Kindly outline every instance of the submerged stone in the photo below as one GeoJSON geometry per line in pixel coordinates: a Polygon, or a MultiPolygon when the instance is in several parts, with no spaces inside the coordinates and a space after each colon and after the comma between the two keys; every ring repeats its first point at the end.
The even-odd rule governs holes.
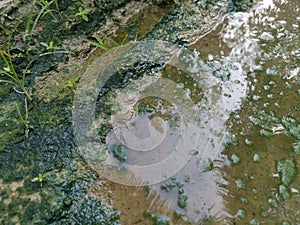
{"type": "Polygon", "coordinates": [[[280,175],[282,183],[287,186],[289,186],[293,181],[296,175],[297,171],[295,163],[293,159],[289,158],[285,158],[285,159],[278,160],[276,163],[276,167],[277,171],[280,175]]]}

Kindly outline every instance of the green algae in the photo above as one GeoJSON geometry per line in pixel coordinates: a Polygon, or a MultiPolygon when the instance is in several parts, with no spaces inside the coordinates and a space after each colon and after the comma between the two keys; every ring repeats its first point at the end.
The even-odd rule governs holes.
{"type": "Polygon", "coordinates": [[[254,143],[253,140],[251,140],[247,138],[244,140],[244,143],[248,146],[253,146],[254,143]]]}
{"type": "Polygon", "coordinates": [[[259,135],[271,138],[270,137],[274,136],[274,134],[273,127],[277,125],[281,122],[279,118],[278,119],[273,111],[265,112],[267,111],[263,111],[258,114],[260,115],[256,117],[254,116],[250,116],[249,119],[252,123],[260,128],[259,135]]]}
{"type": "Polygon", "coordinates": [[[121,145],[114,145],[111,150],[110,150],[113,155],[113,157],[117,159],[118,160],[123,163],[124,162],[126,161],[127,157],[127,151],[125,146],[121,145]]]}
{"type": "Polygon", "coordinates": [[[232,154],[231,159],[233,163],[233,164],[237,164],[241,161],[240,157],[235,154],[232,154]]]}
{"type": "Polygon", "coordinates": [[[236,187],[239,189],[246,189],[246,180],[244,179],[237,179],[236,182],[236,187]]]}
{"type": "Polygon", "coordinates": [[[280,175],[282,183],[287,186],[289,186],[293,181],[297,173],[297,170],[296,165],[293,159],[291,158],[283,158],[285,159],[277,160],[276,163],[276,167],[277,171],[280,175]]]}
{"type": "Polygon", "coordinates": [[[252,225],[259,225],[260,224],[258,220],[255,218],[254,218],[250,220],[249,224],[252,225]]]}
{"type": "Polygon", "coordinates": [[[282,121],[283,126],[284,126],[288,133],[288,134],[292,136],[298,140],[300,140],[300,123],[295,119],[291,117],[282,117],[281,121],[282,121]]]}
{"type": "Polygon", "coordinates": [[[177,202],[178,207],[182,208],[183,209],[187,207],[187,203],[188,197],[187,195],[179,194],[177,202]]]}
{"type": "Polygon", "coordinates": [[[288,188],[284,185],[280,185],[279,188],[279,193],[281,197],[284,201],[287,201],[291,199],[291,194],[288,188]]]}
{"type": "Polygon", "coordinates": [[[249,8],[253,4],[252,0],[244,0],[218,1],[212,0],[214,1],[188,1],[184,2],[178,1],[178,4],[176,4],[171,12],[164,16],[160,22],[146,35],[145,39],[158,39],[167,41],[181,45],[186,45],[190,42],[209,31],[209,29],[219,22],[226,13],[234,11],[243,11],[249,8]],[[200,15],[198,18],[193,15],[200,15]],[[209,14],[205,12],[211,12],[209,14]],[[201,18],[201,23],[199,19],[199,18],[201,18]]]}
{"type": "Polygon", "coordinates": [[[150,210],[146,210],[144,213],[144,215],[146,218],[150,218],[153,222],[153,225],[171,225],[171,220],[168,216],[159,214],[160,215],[157,215],[153,213],[150,212],[150,210]]]}
{"type": "MultiPolygon", "coordinates": [[[[6,143],[1,151],[0,158],[0,178],[5,186],[18,181],[24,181],[23,185],[17,189],[20,197],[14,199],[9,203],[3,203],[2,209],[0,223],[9,223],[15,216],[24,224],[64,224],[69,223],[72,219],[80,221],[81,216],[83,219],[82,211],[91,222],[102,218],[103,224],[107,221],[115,221],[108,224],[118,224],[119,220],[117,216],[118,212],[111,209],[98,199],[90,198],[86,198],[88,187],[97,179],[97,175],[93,171],[88,171],[84,174],[80,174],[78,170],[78,165],[84,165],[84,161],[80,162],[81,160],[73,142],[71,124],[71,115],[70,100],[66,99],[63,101],[55,101],[48,103],[38,102],[35,107],[30,113],[30,119],[34,129],[30,132],[28,140],[23,137],[20,141],[14,143],[13,139],[6,143]],[[42,187],[37,183],[31,183],[32,178],[36,177],[39,173],[43,174],[48,173],[47,179],[44,181],[42,187]],[[33,195],[39,196],[40,200],[28,201],[28,196],[33,195]],[[5,212],[11,212],[7,215],[3,214],[5,212]],[[18,209],[22,205],[23,210],[18,209]]],[[[11,196],[11,190],[5,188],[0,195],[4,196],[11,196]]],[[[76,224],[83,224],[79,222],[76,224]]]]}
{"type": "Polygon", "coordinates": [[[291,146],[291,147],[293,151],[296,156],[300,155],[300,142],[295,142],[297,143],[293,143],[291,146]]]}
{"type": "Polygon", "coordinates": [[[89,198],[85,198],[83,201],[79,202],[76,206],[74,203],[70,209],[71,215],[70,213],[70,218],[69,223],[76,224],[82,224],[91,225],[95,224],[108,225],[117,225],[121,224],[119,222],[120,216],[119,212],[113,210],[104,203],[100,201],[96,198],[95,197],[91,197],[89,198]]]}
{"type": "Polygon", "coordinates": [[[241,197],[240,200],[243,204],[248,204],[249,202],[249,200],[245,197],[241,197]]]}
{"type": "Polygon", "coordinates": [[[177,177],[173,176],[175,177],[171,177],[168,181],[164,182],[161,186],[161,189],[167,192],[168,192],[174,189],[175,188],[179,188],[179,189],[184,187],[184,183],[185,181],[186,183],[190,182],[190,178],[188,178],[186,177],[184,182],[177,178],[177,177]]]}
{"type": "Polygon", "coordinates": [[[288,221],[284,221],[280,224],[283,225],[293,225],[288,221]]]}
{"type": "Polygon", "coordinates": [[[254,162],[259,163],[263,160],[262,159],[260,155],[258,154],[254,154],[253,159],[254,162]]]}
{"type": "Polygon", "coordinates": [[[240,219],[245,220],[247,217],[247,211],[245,209],[241,208],[240,208],[237,213],[237,215],[240,219]]]}
{"type": "Polygon", "coordinates": [[[211,159],[209,158],[201,158],[199,159],[198,159],[196,163],[198,168],[200,172],[204,172],[211,171],[213,168],[213,163],[211,159]]]}
{"type": "Polygon", "coordinates": [[[269,200],[268,201],[269,205],[275,208],[279,207],[279,205],[278,201],[275,197],[271,197],[267,199],[269,200]]]}

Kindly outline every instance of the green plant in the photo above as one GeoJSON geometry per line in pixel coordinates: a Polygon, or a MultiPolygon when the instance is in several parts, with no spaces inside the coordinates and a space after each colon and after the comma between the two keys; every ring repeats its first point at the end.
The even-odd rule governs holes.
{"type": "Polygon", "coordinates": [[[25,111],[25,115],[23,116],[19,107],[17,105],[17,111],[19,118],[18,120],[24,125],[24,133],[26,138],[28,138],[29,130],[34,128],[29,124],[29,119],[27,103],[27,99],[25,97],[24,99],[25,111]]]}
{"type": "Polygon", "coordinates": [[[50,41],[49,44],[48,44],[44,42],[40,42],[40,44],[46,48],[46,50],[47,50],[51,51],[60,49],[60,48],[54,45],[53,41],[50,41]]]}
{"type": "Polygon", "coordinates": [[[116,41],[108,37],[104,37],[103,40],[97,37],[93,37],[89,39],[85,38],[83,38],[83,40],[94,46],[95,46],[105,51],[107,51],[111,49],[112,48],[124,45],[124,44],[126,41],[128,36],[127,35],[122,39],[121,43],[119,43],[116,41]],[[108,47],[110,46],[109,43],[113,46],[112,47],[108,47]]]}
{"type": "Polygon", "coordinates": [[[37,177],[35,177],[30,181],[33,182],[39,182],[40,183],[40,187],[42,187],[43,183],[45,180],[45,179],[49,174],[50,173],[45,173],[43,174],[39,173],[37,177]]]}
{"type": "MultiPolygon", "coordinates": [[[[22,93],[26,95],[27,99],[31,102],[32,102],[32,98],[28,92],[25,87],[25,77],[26,71],[23,72],[21,77],[19,77],[15,69],[11,56],[10,52],[11,46],[11,42],[12,36],[17,26],[16,26],[13,31],[9,34],[9,36],[7,44],[7,51],[1,50],[0,48],[0,55],[5,65],[3,68],[0,68],[0,73],[1,77],[0,78],[0,82],[11,83],[9,84],[17,85],[22,91],[22,93]],[[1,78],[4,77],[6,78],[1,78]]],[[[1,26],[2,30],[8,35],[8,31],[1,26]]]]}
{"type": "Polygon", "coordinates": [[[89,21],[88,16],[87,18],[88,13],[92,10],[88,9],[84,9],[81,7],[79,7],[79,12],[78,12],[73,16],[78,17],[82,17],[83,20],[87,22],[89,21]]]}
{"type": "Polygon", "coordinates": [[[77,84],[80,78],[81,77],[76,77],[71,80],[67,81],[68,82],[61,86],[61,89],[64,90],[68,88],[69,89],[73,91],[71,92],[75,92],[76,88],[76,84],[77,84]]]}
{"type": "Polygon", "coordinates": [[[28,18],[27,19],[26,25],[25,34],[29,34],[31,35],[34,31],[37,24],[40,19],[41,18],[48,14],[56,21],[57,21],[57,19],[53,13],[54,12],[56,11],[59,12],[58,4],[57,0],[53,0],[49,2],[44,0],[39,0],[41,1],[35,0],[34,0],[31,6],[31,10],[28,18]],[[38,3],[41,8],[38,12],[36,17],[34,21],[31,30],[30,27],[31,23],[34,12],[35,7],[37,3],[38,3]],[[53,3],[55,4],[56,8],[56,10],[50,8],[53,3]]]}

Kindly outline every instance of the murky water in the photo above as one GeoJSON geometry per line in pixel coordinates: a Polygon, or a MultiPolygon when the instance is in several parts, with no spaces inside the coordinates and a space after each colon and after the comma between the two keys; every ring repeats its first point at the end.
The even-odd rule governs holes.
{"type": "MultiPolygon", "coordinates": [[[[104,151],[99,154],[111,164],[117,176],[107,178],[108,173],[100,172],[98,181],[86,192],[88,185],[96,179],[96,173],[91,173],[88,165],[77,165],[78,156],[74,149],[69,121],[71,105],[55,101],[48,104],[40,103],[30,115],[35,127],[30,139],[8,147],[1,156],[1,168],[6,170],[0,180],[2,218],[0,223],[32,223],[40,221],[68,224],[73,214],[82,221],[91,214],[89,221],[98,220],[92,202],[86,197],[95,195],[121,212],[121,225],[208,224],[300,224],[300,178],[298,173],[300,157],[300,19],[300,0],[260,0],[246,12],[227,14],[227,1],[218,1],[211,10],[206,10],[203,1],[185,1],[172,4],[163,1],[156,5],[132,2],[125,7],[140,11],[128,24],[130,9],[124,16],[122,8],[118,13],[124,17],[119,33],[129,33],[131,40],[148,39],[143,45],[138,45],[136,51],[144,49],[142,60],[152,54],[156,57],[150,64],[137,64],[135,70],[127,69],[131,73],[139,70],[138,76],[112,88],[107,85],[103,96],[98,96],[95,119],[93,113],[85,115],[84,120],[96,120],[91,124],[96,131],[97,144],[101,143],[104,151]],[[175,171],[162,171],[163,160],[175,151],[179,144],[178,152],[187,158],[175,157],[164,163],[175,171]],[[43,183],[33,183],[32,178],[40,173],[46,174],[50,174],[43,183]],[[188,45],[189,50],[164,42],[148,41],[153,38],[188,45]],[[162,52],[170,63],[162,69],[160,56],[162,52]],[[142,183],[144,177],[151,185],[137,186],[142,183]],[[172,16],[167,19],[163,16],[174,9],[172,16]],[[128,168],[129,173],[117,173],[128,168]],[[141,166],[152,170],[138,170],[141,166]],[[166,26],[153,26],[162,22],[166,26]],[[173,58],[170,49],[177,54],[173,58]],[[129,182],[135,186],[123,185],[129,182]]],[[[97,52],[85,64],[95,63],[94,75],[118,57],[126,61],[125,55],[131,53],[126,47],[136,45],[132,43],[110,51],[102,61],[97,52]]],[[[53,99],[60,90],[56,79],[49,75],[36,78],[36,97],[53,99]]],[[[10,126],[8,122],[1,121],[6,128],[0,138],[20,136],[19,125],[10,126]]],[[[70,72],[70,76],[81,76],[85,68],[76,68],[77,73],[70,72]]],[[[2,114],[15,111],[16,104],[11,104],[2,114]]],[[[110,21],[106,28],[112,32],[118,28],[110,21]]],[[[68,78],[58,76],[62,84],[68,78]]],[[[91,137],[83,128],[81,134],[91,137]]],[[[104,168],[101,161],[95,168],[104,168]]],[[[83,105],[89,98],[81,98],[83,105]]],[[[100,210],[110,212],[106,206],[100,210]]],[[[85,80],[90,85],[95,80],[85,80]]],[[[83,92],[93,91],[93,86],[83,92]]]]}
{"type": "MultiPolygon", "coordinates": [[[[193,35],[188,48],[192,50],[185,56],[189,58],[190,71],[201,71],[201,80],[191,80],[184,70],[177,70],[171,67],[164,70],[143,76],[133,81],[123,89],[115,89],[106,99],[111,106],[123,108],[111,118],[104,119],[101,111],[98,123],[110,124],[114,129],[107,133],[103,143],[121,163],[152,164],[169,154],[175,141],[180,139],[180,131],[176,130],[180,111],[164,98],[148,97],[141,98],[140,93],[157,82],[158,78],[170,78],[186,91],[185,94],[198,104],[189,115],[193,115],[190,120],[200,124],[200,140],[194,149],[193,155],[185,166],[171,178],[161,183],[138,188],[109,183],[109,187],[113,192],[113,205],[123,213],[121,217],[122,224],[152,224],[143,213],[148,209],[158,224],[164,224],[164,217],[155,215],[168,215],[175,224],[199,223],[210,224],[300,224],[300,212],[297,207],[300,200],[299,190],[300,179],[297,175],[300,150],[300,90],[299,85],[300,69],[299,65],[300,55],[299,43],[300,7],[298,1],[263,0],[258,2],[247,12],[230,14],[213,30],[199,39],[193,35]],[[157,147],[155,155],[142,152],[141,155],[132,154],[122,147],[124,145],[132,149],[141,149],[142,145],[157,147]],[[133,133],[137,140],[131,139],[133,133]],[[145,140],[141,144],[138,139],[145,140]]],[[[102,192],[101,186],[93,192],[102,192]]],[[[173,88],[166,95],[172,95],[173,88]]]]}

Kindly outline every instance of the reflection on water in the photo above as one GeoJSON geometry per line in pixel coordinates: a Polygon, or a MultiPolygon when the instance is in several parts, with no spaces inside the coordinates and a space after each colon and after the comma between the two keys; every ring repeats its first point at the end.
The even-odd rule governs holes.
{"type": "MultiPolygon", "coordinates": [[[[299,1],[262,0],[247,12],[230,14],[216,29],[189,47],[197,50],[191,59],[190,72],[202,70],[211,75],[210,82],[206,83],[205,76],[198,80],[199,84],[209,88],[202,91],[199,108],[195,112],[195,118],[205,124],[192,157],[182,170],[173,177],[162,183],[149,186],[149,192],[142,188],[131,193],[127,200],[135,199],[141,203],[131,207],[131,211],[126,209],[120,202],[124,201],[124,193],[130,193],[134,188],[115,185],[115,206],[128,213],[122,217],[131,221],[129,212],[148,210],[154,213],[160,213],[171,215],[173,210],[185,220],[198,223],[207,221],[213,224],[271,224],[275,223],[286,224],[300,223],[300,213],[297,208],[300,200],[299,189],[299,177],[291,172],[290,168],[298,166],[300,150],[299,129],[300,113],[299,62],[300,58],[299,27],[299,1]],[[290,183],[284,183],[282,176],[292,176],[290,183]],[[133,198],[132,193],[136,193],[133,198]]],[[[167,153],[164,149],[170,149],[171,143],[180,137],[175,128],[172,135],[171,122],[176,128],[176,108],[167,102],[153,103],[153,99],[144,99],[144,114],[135,114],[140,108],[134,95],[145,88],[152,80],[144,77],[140,80],[135,81],[136,85],[126,89],[126,93],[114,95],[114,101],[128,107],[124,115],[128,117],[123,125],[118,124],[119,132],[111,132],[106,139],[109,149],[118,144],[131,143],[139,144],[139,141],[130,142],[127,132],[132,131],[146,139],[150,132],[154,134],[154,139],[149,139],[149,143],[158,143],[162,155],[167,153]],[[160,145],[162,137],[158,134],[163,131],[171,142],[160,145]],[[156,116],[164,118],[167,124],[161,121],[155,125],[156,116]],[[147,129],[140,124],[147,124],[147,129]]],[[[192,84],[182,80],[177,84],[184,86],[188,96],[196,95],[192,84]]],[[[135,162],[135,155],[126,155],[125,160],[135,162]]],[[[147,222],[137,220],[137,224],[147,224],[147,222]]],[[[130,147],[141,149],[140,145],[130,147]]],[[[125,219],[123,224],[131,224],[125,219]]],[[[145,158],[151,162],[151,156],[145,158]]],[[[173,224],[185,224],[181,221],[173,224]]]]}
{"type": "Polygon", "coordinates": [[[229,194],[223,196],[226,202],[226,210],[233,218],[224,217],[221,221],[226,223],[251,224],[299,224],[299,217],[298,202],[299,204],[299,180],[293,168],[299,163],[298,153],[292,150],[295,143],[299,143],[299,136],[292,133],[289,126],[285,125],[285,117],[294,118],[298,121],[293,121],[292,129],[299,129],[299,102],[300,98],[297,92],[299,88],[299,44],[299,5],[296,1],[273,1],[263,1],[251,12],[246,26],[250,27],[249,35],[259,48],[255,50],[256,57],[254,66],[250,67],[248,96],[240,111],[235,112],[228,123],[230,131],[235,137],[236,144],[229,147],[225,153],[229,166],[223,168],[228,183],[225,187],[229,194]],[[290,183],[284,182],[286,178],[291,179],[290,183]],[[283,162],[285,172],[281,172],[283,162]]]}

